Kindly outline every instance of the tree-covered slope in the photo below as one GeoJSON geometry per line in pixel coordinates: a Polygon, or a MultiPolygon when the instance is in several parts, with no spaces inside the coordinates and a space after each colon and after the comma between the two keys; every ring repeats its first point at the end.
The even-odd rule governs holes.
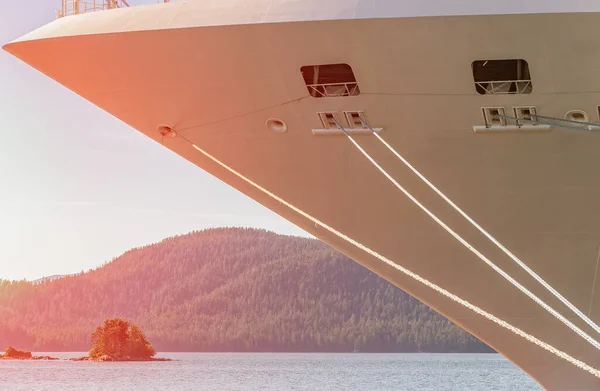
{"type": "Polygon", "coordinates": [[[490,351],[488,347],[394,286],[317,240],[279,235],[262,230],[226,228],[201,231],[167,239],[157,244],[131,250],[96,270],[81,274],[35,284],[24,282],[0,282],[0,346],[9,345],[40,351],[69,350],[88,350],[91,331],[106,318],[122,317],[140,325],[156,348],[163,351],[332,351],[395,352],[430,351],[441,352],[490,351]]]}

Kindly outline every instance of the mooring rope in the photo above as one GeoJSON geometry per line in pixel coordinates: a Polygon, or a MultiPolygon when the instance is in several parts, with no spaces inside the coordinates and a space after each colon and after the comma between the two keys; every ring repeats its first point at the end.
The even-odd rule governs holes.
{"type": "Polygon", "coordinates": [[[183,138],[188,142],[198,151],[206,157],[224,169],[266,195],[336,236],[402,273],[439,293],[440,294],[478,314],[501,327],[508,330],[541,348],[600,379],[600,371],[545,342],[544,342],[503,320],[491,314],[442,288],[417,274],[399,265],[333,228],[276,195],[227,165],[205,151],[189,140],[183,138]]]}
{"type": "Polygon", "coordinates": [[[582,330],[534,294],[499,267],[459,235],[427,208],[402,186],[369,155],[339,123],[335,118],[334,121],[340,129],[354,145],[378,170],[408,198],[423,211],[442,228],[464,246],[514,286],[581,337],[600,350],[600,343],[582,330]]]}
{"type": "Polygon", "coordinates": [[[590,326],[598,333],[600,333],[600,327],[574,305],[534,271],[524,262],[516,256],[465,212],[459,207],[420,172],[405,158],[398,152],[375,131],[367,122],[360,118],[364,126],[371,130],[375,137],[407,167],[416,175],[431,189],[481,233],[509,257],[539,283],[550,292],[581,319],[590,326]]]}
{"type": "Polygon", "coordinates": [[[589,122],[583,121],[572,120],[564,118],[552,117],[548,116],[544,116],[536,114],[530,114],[531,118],[532,117],[551,120],[561,122],[563,122],[575,124],[586,126],[595,127],[599,127],[600,129],[600,124],[596,123],[589,122]]]}
{"type": "Polygon", "coordinates": [[[600,127],[600,124],[563,119],[558,118],[550,117],[539,116],[534,114],[530,114],[529,117],[534,118],[532,117],[547,119],[551,120],[578,124],[586,127],[579,127],[571,126],[549,122],[545,122],[537,120],[521,118],[510,116],[502,115],[498,114],[498,117],[506,119],[514,120],[520,122],[530,123],[536,125],[547,125],[553,127],[558,127],[570,130],[581,131],[592,133],[600,134],[600,130],[592,129],[592,127],[600,127]]]}

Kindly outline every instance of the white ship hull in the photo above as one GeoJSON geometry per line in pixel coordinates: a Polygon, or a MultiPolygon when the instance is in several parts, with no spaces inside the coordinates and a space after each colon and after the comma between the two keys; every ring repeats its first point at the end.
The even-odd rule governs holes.
{"type": "MultiPolygon", "coordinates": [[[[370,8],[361,0],[351,16],[347,8],[325,7],[322,19],[310,1],[297,20],[280,10],[286,2],[275,2],[269,12],[268,1],[246,1],[225,17],[217,2],[187,1],[179,3],[119,10],[64,18],[6,46],[7,50],[103,109],[331,245],[440,312],[506,356],[548,390],[600,390],[600,379],[594,369],[600,359],[600,351],[483,262],[406,197],[343,136],[315,136],[311,130],[322,127],[317,112],[364,111],[370,125],[382,129],[381,136],[452,200],[593,322],[600,320],[600,289],[595,289],[600,247],[600,177],[600,135],[557,127],[540,132],[516,131],[474,132],[474,126],[484,126],[481,107],[535,106],[541,115],[562,118],[569,110],[585,110],[591,122],[600,122],[600,40],[597,36],[600,13],[572,13],[422,17],[390,17],[385,8],[370,8]],[[478,95],[470,66],[474,60],[526,58],[532,71],[533,93],[520,95],[478,95]],[[361,95],[320,99],[310,96],[299,70],[303,65],[350,63],[360,87],[361,95]],[[589,366],[583,369],[556,353],[477,313],[336,234],[336,231],[555,349],[589,366]],[[286,133],[271,132],[264,123],[274,117],[286,123],[286,133]],[[162,135],[156,126],[169,124],[178,136],[162,135]]],[[[513,278],[595,340],[599,334],[470,224],[429,188],[370,133],[354,137],[375,160],[426,207],[513,278]]]]}

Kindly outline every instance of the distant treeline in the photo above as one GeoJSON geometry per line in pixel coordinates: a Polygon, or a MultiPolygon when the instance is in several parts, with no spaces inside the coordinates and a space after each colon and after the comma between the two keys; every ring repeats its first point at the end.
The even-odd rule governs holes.
{"type": "Polygon", "coordinates": [[[96,270],[56,280],[37,283],[0,281],[0,347],[9,345],[36,351],[84,351],[90,348],[90,332],[106,318],[119,317],[133,321],[144,329],[148,338],[158,351],[353,352],[490,352],[490,348],[399,289],[317,240],[279,235],[262,230],[226,228],[201,231],[167,239],[157,244],[131,250],[96,270]]]}

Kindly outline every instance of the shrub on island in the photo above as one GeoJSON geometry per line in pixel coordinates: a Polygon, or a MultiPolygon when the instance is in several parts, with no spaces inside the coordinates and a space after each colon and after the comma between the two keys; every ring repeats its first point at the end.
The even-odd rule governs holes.
{"type": "Polygon", "coordinates": [[[139,327],[124,320],[119,318],[105,320],[102,326],[97,327],[91,338],[92,344],[92,348],[89,352],[89,357],[96,360],[107,361],[146,360],[151,360],[156,353],[155,349],[148,341],[139,327]]]}

